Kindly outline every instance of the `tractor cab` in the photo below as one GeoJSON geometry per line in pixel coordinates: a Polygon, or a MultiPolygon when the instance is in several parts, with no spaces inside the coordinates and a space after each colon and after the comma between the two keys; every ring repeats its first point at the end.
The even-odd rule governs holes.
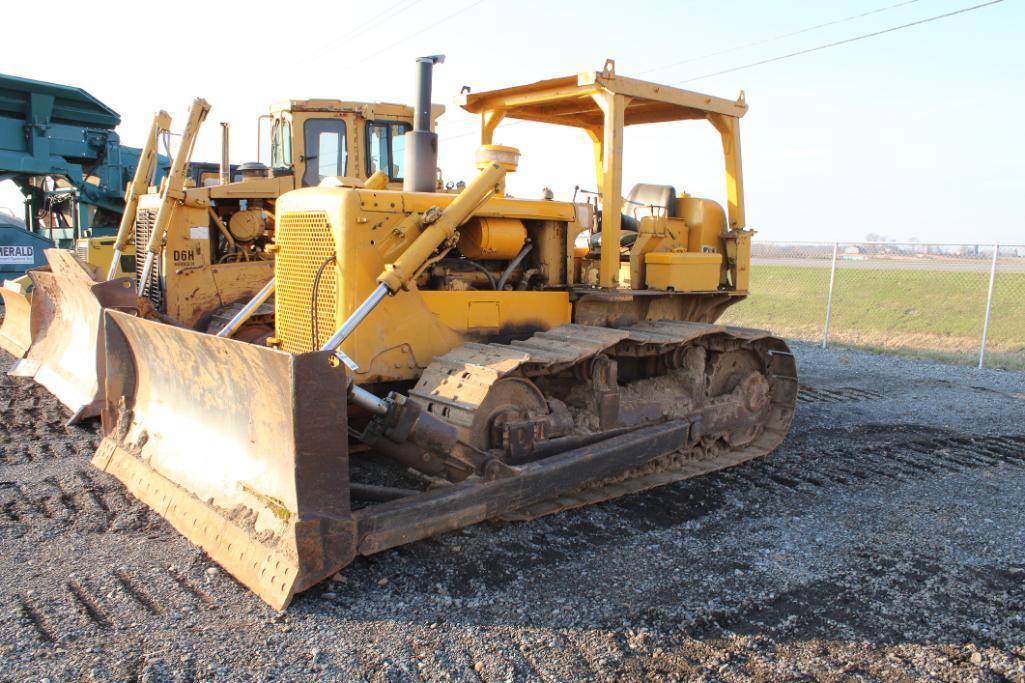
{"type": "MultiPolygon", "coordinates": [[[[292,176],[295,188],[316,186],[327,179],[336,178],[340,184],[359,185],[379,170],[387,175],[387,187],[398,190],[403,184],[405,152],[404,146],[405,134],[413,128],[413,110],[410,106],[388,103],[366,103],[313,99],[288,101],[276,104],[268,117],[271,122],[271,176],[292,176]]],[[[434,105],[431,109],[431,128],[444,110],[444,106],[434,105]]]]}
{"type": "MultiPolygon", "coordinates": [[[[193,177],[186,181],[182,199],[168,222],[159,262],[150,272],[145,290],[156,310],[190,326],[204,323],[215,301],[234,301],[258,289],[272,274],[276,226],[273,218],[278,197],[291,190],[322,185],[360,187],[378,171],[384,172],[373,181],[378,188],[400,189],[403,181],[404,133],[413,127],[413,108],[406,105],[319,99],[281,101],[270,108],[271,113],[261,116],[255,161],[232,165],[228,159],[227,128],[222,131],[221,179],[229,182],[197,183],[193,177]],[[193,294],[197,287],[189,283],[202,278],[206,284],[198,288],[210,296],[193,294]],[[270,157],[265,153],[269,119],[270,157]],[[222,275],[228,271],[237,271],[229,278],[222,275]]],[[[139,213],[134,234],[136,253],[144,253],[161,204],[165,201],[159,188],[155,187],[139,200],[139,213]]],[[[431,126],[445,108],[435,104],[431,109],[431,126]]],[[[136,277],[142,277],[142,261],[135,263],[136,277]]]]}
{"type": "Polygon", "coordinates": [[[750,232],[745,227],[739,121],[748,109],[743,94],[734,101],[616,75],[614,60],[607,60],[602,71],[540,81],[531,84],[462,95],[461,107],[480,116],[482,149],[492,148],[496,129],[504,119],[517,119],[583,129],[593,144],[597,187],[597,205],[588,248],[575,251],[577,286],[607,289],[620,288],[678,293],[719,292],[732,297],[747,294],[750,232]],[[704,119],[720,133],[724,153],[726,212],[717,202],[680,193],[670,184],[636,184],[627,194],[623,192],[623,142],[625,126],[704,119]]]}

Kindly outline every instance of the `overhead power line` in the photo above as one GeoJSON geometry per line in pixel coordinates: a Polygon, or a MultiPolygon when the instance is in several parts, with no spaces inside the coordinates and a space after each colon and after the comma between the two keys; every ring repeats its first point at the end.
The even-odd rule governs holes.
{"type": "MultiPolygon", "coordinates": [[[[424,0],[400,0],[355,27],[341,36],[332,39],[319,45],[314,52],[289,65],[279,66],[271,69],[271,73],[281,72],[287,69],[294,69],[298,66],[328,52],[332,46],[348,38],[368,33],[370,29],[384,21],[407,11],[424,0]]],[[[409,40],[441,24],[446,22],[486,1],[487,0],[476,0],[476,1],[450,14],[435,22],[404,37],[373,53],[365,55],[354,61],[348,61],[346,66],[350,67],[364,63],[383,53],[390,51],[409,40]]]]}
{"type": "MultiPolygon", "coordinates": [[[[337,45],[349,39],[358,39],[359,36],[369,34],[374,27],[401,12],[407,11],[424,0],[399,0],[373,16],[358,24],[342,35],[330,39],[312,47],[312,51],[291,62],[284,62],[271,67],[269,73],[273,75],[299,71],[299,67],[327,54],[337,45]]],[[[253,81],[266,77],[267,73],[257,73],[250,76],[253,81]]]]}
{"type": "Polygon", "coordinates": [[[880,13],[919,2],[921,0],[905,0],[905,1],[857,14],[803,28],[798,30],[704,54],[639,72],[640,75],[671,68],[714,57],[796,36],[824,28],[880,13]]]}
{"type": "MultiPolygon", "coordinates": [[[[1003,2],[1005,0],[993,0],[984,3],[925,18],[920,20],[881,30],[778,56],[674,82],[670,85],[678,85],[775,62],[802,55],[886,34],[976,10],[1003,2]]],[[[467,131],[447,136],[442,140],[450,140],[477,134],[479,130],[475,127],[467,131]]],[[[906,2],[865,13],[872,14],[899,6],[911,2],[906,2]]],[[[518,120],[505,124],[506,128],[522,123],[518,120]]],[[[792,35],[805,32],[813,27],[808,29],[796,32],[792,35]]],[[[775,39],[768,39],[755,44],[767,42],[775,39]]],[[[647,73],[655,69],[650,69],[639,73],[647,73]]],[[[835,21],[830,23],[839,23],[844,20],[835,21]]]]}
{"type": "Polygon", "coordinates": [[[369,29],[384,20],[401,12],[407,11],[423,0],[399,0],[355,27],[346,33],[323,43],[310,55],[296,63],[306,62],[324,54],[337,44],[361,34],[367,33],[369,29]]]}
{"type": "Polygon", "coordinates": [[[351,63],[351,65],[361,64],[379,55],[389,51],[413,38],[426,32],[474,8],[488,0],[476,0],[476,1],[442,18],[437,21],[409,34],[389,45],[356,61],[351,63]]]}
{"type": "Polygon", "coordinates": [[[976,10],[1003,2],[1005,0],[991,0],[991,1],[893,27],[865,34],[770,58],[674,82],[670,85],[677,85],[734,72],[783,60],[838,46],[855,42],[905,29],[976,10]]]}

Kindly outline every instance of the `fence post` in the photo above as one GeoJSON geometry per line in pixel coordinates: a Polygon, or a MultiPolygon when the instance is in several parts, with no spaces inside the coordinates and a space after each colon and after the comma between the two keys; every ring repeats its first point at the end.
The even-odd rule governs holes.
{"type": "Polygon", "coordinates": [[[834,242],[832,256],[829,284],[822,343],[821,344],[822,348],[826,348],[828,339],[831,311],[838,251],[838,242],[834,242]]]}
{"type": "Polygon", "coordinates": [[[988,290],[982,334],[980,348],[978,367],[981,370],[984,366],[986,344],[990,319],[992,301],[999,248],[999,243],[995,243],[994,247],[988,290]]]}

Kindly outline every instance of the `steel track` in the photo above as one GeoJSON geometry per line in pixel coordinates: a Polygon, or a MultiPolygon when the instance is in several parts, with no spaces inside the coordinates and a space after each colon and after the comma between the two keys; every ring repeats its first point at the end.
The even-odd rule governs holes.
{"type": "Polygon", "coordinates": [[[526,520],[606,500],[719,470],[771,453],[783,441],[791,423],[797,401],[798,389],[795,360],[784,342],[763,331],[690,322],[648,321],[624,328],[608,328],[573,324],[562,326],[510,344],[465,344],[437,359],[428,366],[410,396],[426,410],[461,429],[468,430],[491,387],[500,379],[519,376],[532,380],[569,374],[574,368],[584,366],[601,353],[611,358],[665,356],[698,344],[714,349],[739,347],[756,356],[770,387],[771,404],[755,440],[745,445],[731,449],[723,440],[704,440],[692,448],[674,453],[606,482],[594,482],[570,494],[502,516],[510,520],[526,520]]]}

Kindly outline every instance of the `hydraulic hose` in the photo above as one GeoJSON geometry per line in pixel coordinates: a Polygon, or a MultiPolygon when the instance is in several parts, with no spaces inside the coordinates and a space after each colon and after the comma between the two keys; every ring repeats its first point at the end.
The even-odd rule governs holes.
{"type": "Polygon", "coordinates": [[[529,254],[533,247],[532,243],[528,242],[510,263],[502,274],[498,282],[497,289],[502,292],[506,284],[513,271],[520,265],[525,257],[529,254]]]}

